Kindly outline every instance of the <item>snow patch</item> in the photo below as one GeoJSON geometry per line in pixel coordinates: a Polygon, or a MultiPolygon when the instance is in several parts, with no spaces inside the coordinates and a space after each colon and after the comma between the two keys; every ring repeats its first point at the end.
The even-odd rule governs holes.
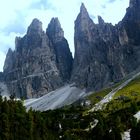
{"type": "Polygon", "coordinates": [[[130,133],[131,129],[129,129],[129,130],[124,132],[123,134],[122,132],[122,140],[130,140],[130,133]]]}
{"type": "Polygon", "coordinates": [[[140,111],[138,111],[134,116],[137,120],[138,121],[140,121],[140,111]]]}

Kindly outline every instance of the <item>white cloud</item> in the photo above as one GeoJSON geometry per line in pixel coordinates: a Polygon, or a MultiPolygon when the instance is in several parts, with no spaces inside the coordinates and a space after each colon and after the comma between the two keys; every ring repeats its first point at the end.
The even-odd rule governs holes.
{"type": "Polygon", "coordinates": [[[18,36],[24,36],[21,34],[17,34],[19,33],[12,32],[9,34],[8,35],[1,32],[0,35],[0,46],[1,44],[0,51],[3,51],[1,52],[6,53],[8,49],[8,48],[12,48],[14,51],[15,45],[15,37],[18,36]]]}
{"type": "Polygon", "coordinates": [[[72,52],[74,52],[73,38],[74,32],[74,21],[78,15],[81,3],[84,2],[85,5],[90,15],[92,15],[91,18],[94,18],[94,22],[97,22],[97,15],[101,15],[105,21],[110,22],[114,24],[118,22],[123,16],[125,12],[125,8],[128,6],[129,0],[117,0],[112,2],[109,0],[55,0],[13,0],[11,1],[7,0],[3,0],[5,1],[1,1],[0,10],[0,20],[1,18],[0,27],[0,60],[1,58],[0,67],[0,71],[2,70],[3,60],[4,62],[5,54],[10,46],[13,50],[15,46],[14,44],[15,42],[15,36],[22,36],[26,31],[33,18],[37,18],[41,20],[43,23],[43,29],[46,30],[47,26],[50,21],[52,17],[58,17],[63,28],[65,33],[65,37],[67,38],[71,48],[72,52]]]}

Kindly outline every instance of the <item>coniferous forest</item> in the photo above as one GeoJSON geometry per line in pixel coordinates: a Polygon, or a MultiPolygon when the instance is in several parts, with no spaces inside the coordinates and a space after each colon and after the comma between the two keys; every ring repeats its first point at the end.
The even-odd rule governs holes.
{"type": "Polygon", "coordinates": [[[133,114],[139,110],[139,103],[131,102],[131,105],[128,107],[124,107],[127,101],[119,103],[123,107],[118,107],[118,101],[111,102],[107,105],[105,110],[92,112],[87,112],[88,107],[77,105],[73,105],[64,107],[60,109],[55,110],[51,110],[43,112],[30,110],[26,112],[26,108],[23,105],[23,100],[15,100],[12,96],[10,100],[4,99],[0,95],[0,140],[55,140],[59,139],[66,140],[106,140],[104,139],[111,140],[121,140],[121,133],[129,129],[131,129],[130,135],[132,140],[140,140],[140,122],[137,122],[136,118],[133,117],[133,114]],[[95,123],[97,119],[99,121],[95,123]]]}

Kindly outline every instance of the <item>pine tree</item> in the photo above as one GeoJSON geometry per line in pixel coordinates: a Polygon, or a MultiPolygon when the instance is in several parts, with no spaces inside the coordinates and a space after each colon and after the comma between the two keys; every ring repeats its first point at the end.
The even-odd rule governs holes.
{"type": "Polygon", "coordinates": [[[131,140],[140,140],[140,122],[138,123],[137,124],[137,125],[132,128],[130,134],[131,140]]]}
{"type": "Polygon", "coordinates": [[[0,133],[2,140],[9,140],[10,139],[9,135],[10,131],[9,127],[10,129],[8,115],[6,113],[2,113],[0,118],[1,120],[1,133],[0,131],[1,135],[0,133]]]}

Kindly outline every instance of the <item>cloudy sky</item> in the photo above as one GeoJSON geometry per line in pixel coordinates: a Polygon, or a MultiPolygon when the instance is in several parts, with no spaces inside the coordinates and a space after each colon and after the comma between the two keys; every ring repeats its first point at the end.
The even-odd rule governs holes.
{"type": "Polygon", "coordinates": [[[0,54],[0,71],[2,71],[6,53],[7,53],[8,48],[12,48],[14,51],[15,45],[15,37],[17,36],[21,36],[25,35],[27,27],[28,27],[31,22],[33,18],[37,18],[41,20],[43,24],[43,29],[45,30],[52,17],[58,17],[60,21],[62,28],[64,29],[65,35],[69,43],[72,52],[74,52],[73,38],[74,30],[74,21],[76,18],[79,12],[80,6],[82,2],[84,3],[88,11],[90,16],[94,21],[96,24],[97,22],[97,15],[98,15],[102,16],[105,21],[108,22],[115,24],[122,19],[129,4],[129,0],[0,0],[0,54]]]}

